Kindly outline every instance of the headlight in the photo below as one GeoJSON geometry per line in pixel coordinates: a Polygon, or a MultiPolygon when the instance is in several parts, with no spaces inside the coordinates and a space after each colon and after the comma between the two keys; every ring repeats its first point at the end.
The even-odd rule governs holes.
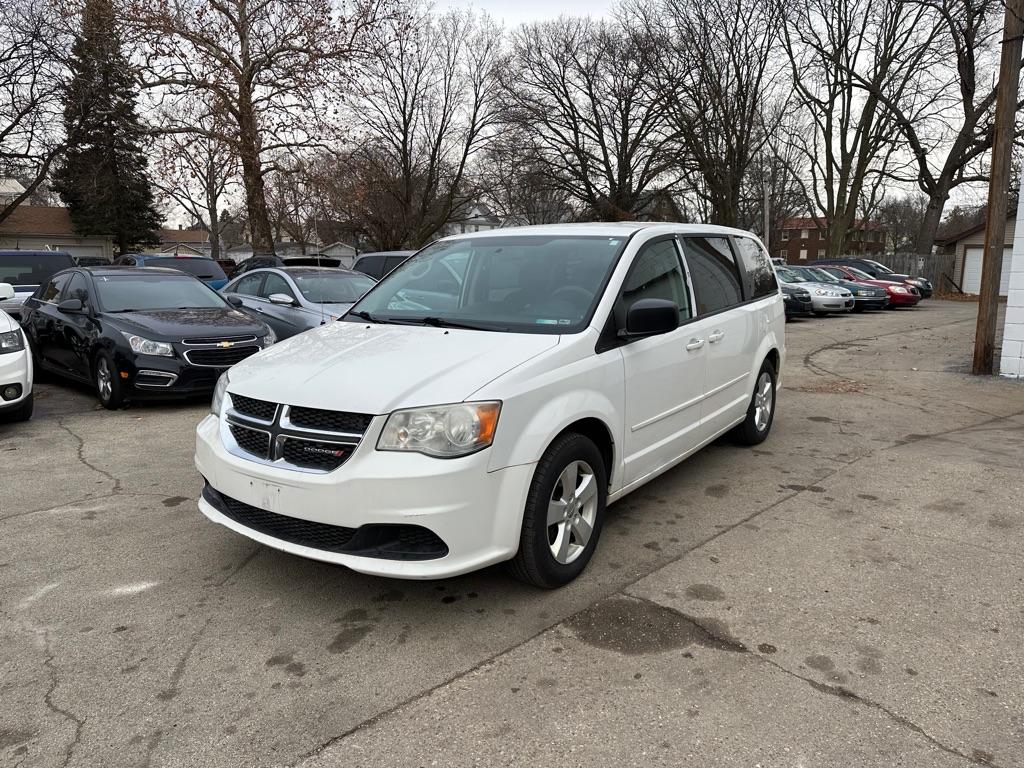
{"type": "Polygon", "coordinates": [[[174,350],[171,344],[164,342],[152,341],[139,336],[122,332],[122,334],[127,340],[133,352],[148,355],[174,357],[174,350]]]}
{"type": "Polygon", "coordinates": [[[211,404],[211,412],[215,415],[219,416],[222,408],[223,400],[229,380],[229,376],[228,372],[224,372],[219,378],[216,384],[211,404]]]}
{"type": "Polygon", "coordinates": [[[439,458],[452,458],[467,455],[487,447],[492,443],[501,406],[499,401],[488,402],[466,403],[396,411],[389,416],[377,444],[377,449],[383,451],[412,451],[439,458]]]}
{"type": "Polygon", "coordinates": [[[859,296],[863,297],[874,296],[873,292],[865,290],[858,290],[856,295],[859,296]]]}
{"type": "Polygon", "coordinates": [[[263,337],[262,342],[263,348],[266,348],[277,342],[276,334],[268,326],[268,330],[267,334],[263,337]]]}
{"type": "Polygon", "coordinates": [[[895,293],[907,293],[909,292],[907,288],[903,286],[893,286],[889,289],[895,293]]]}
{"type": "Polygon", "coordinates": [[[0,354],[17,352],[25,349],[24,339],[21,330],[16,330],[10,332],[0,333],[0,354]]]}

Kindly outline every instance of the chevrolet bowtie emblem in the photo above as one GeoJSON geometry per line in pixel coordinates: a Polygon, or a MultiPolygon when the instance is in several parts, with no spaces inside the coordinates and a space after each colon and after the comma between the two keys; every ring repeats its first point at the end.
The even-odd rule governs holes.
{"type": "Polygon", "coordinates": [[[218,347],[223,348],[229,348],[233,346],[233,342],[229,341],[222,341],[217,344],[218,347]]]}

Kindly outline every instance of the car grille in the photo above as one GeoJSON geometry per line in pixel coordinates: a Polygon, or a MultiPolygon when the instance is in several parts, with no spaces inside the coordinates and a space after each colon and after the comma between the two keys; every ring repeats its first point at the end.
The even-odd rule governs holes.
{"type": "Polygon", "coordinates": [[[229,428],[235,441],[242,450],[253,455],[265,458],[269,455],[270,436],[268,432],[249,428],[238,424],[229,424],[229,428]]]}
{"type": "Polygon", "coordinates": [[[206,338],[193,338],[185,339],[181,342],[187,346],[202,346],[215,345],[225,342],[230,342],[234,344],[241,342],[254,342],[258,339],[255,335],[249,334],[250,335],[228,337],[206,338]]]}
{"type": "Polygon", "coordinates": [[[236,395],[230,395],[232,406],[235,411],[243,415],[258,419],[262,421],[273,422],[277,408],[277,404],[268,401],[236,395]]]}
{"type": "Polygon", "coordinates": [[[432,531],[422,526],[402,524],[369,524],[353,528],[300,519],[267,511],[222,494],[207,483],[202,493],[204,499],[219,512],[240,525],[273,538],[323,551],[394,560],[427,560],[446,556],[449,550],[444,541],[432,531]]]}
{"type": "Polygon", "coordinates": [[[290,408],[289,418],[292,425],[301,428],[321,431],[363,434],[372,420],[372,415],[358,413],[342,412],[295,406],[290,408]]]}
{"type": "Polygon", "coordinates": [[[185,358],[191,365],[214,367],[229,367],[243,360],[259,351],[260,347],[254,345],[250,346],[234,346],[226,348],[190,349],[183,354],[185,358]]]}
{"type": "Polygon", "coordinates": [[[287,463],[306,468],[320,469],[330,471],[342,465],[351,454],[353,447],[341,444],[290,438],[286,438],[282,447],[282,457],[287,463]]]}
{"type": "Polygon", "coordinates": [[[229,393],[231,404],[224,415],[231,440],[225,434],[225,442],[230,452],[242,458],[309,472],[329,472],[335,470],[348,460],[358,445],[373,419],[372,415],[340,411],[295,407],[229,393]]]}

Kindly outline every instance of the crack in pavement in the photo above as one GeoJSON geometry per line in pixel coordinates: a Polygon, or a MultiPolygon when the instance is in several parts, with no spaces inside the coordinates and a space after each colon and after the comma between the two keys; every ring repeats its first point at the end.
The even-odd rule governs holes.
{"type": "Polygon", "coordinates": [[[85,443],[84,439],[65,424],[62,420],[58,420],[58,426],[74,438],[77,442],[77,457],[79,462],[93,471],[102,476],[112,483],[112,494],[119,494],[122,490],[121,480],[107,471],[100,468],[90,462],[84,455],[85,443]]]}
{"type": "Polygon", "coordinates": [[[55,655],[51,648],[51,643],[48,630],[42,629],[45,657],[42,665],[49,671],[50,685],[43,698],[48,709],[75,724],[74,738],[65,748],[65,757],[62,765],[66,766],[70,763],[74,750],[80,742],[86,718],[80,718],[69,710],[63,708],[54,703],[53,696],[56,688],[59,683],[53,663],[55,655]]]}
{"type": "Polygon", "coordinates": [[[108,500],[114,498],[126,498],[135,497],[164,499],[168,493],[156,493],[140,491],[132,491],[121,489],[116,491],[95,495],[90,495],[53,506],[24,510],[8,515],[0,516],[0,523],[19,518],[27,515],[50,512],[67,508],[71,508],[86,502],[108,500]]]}

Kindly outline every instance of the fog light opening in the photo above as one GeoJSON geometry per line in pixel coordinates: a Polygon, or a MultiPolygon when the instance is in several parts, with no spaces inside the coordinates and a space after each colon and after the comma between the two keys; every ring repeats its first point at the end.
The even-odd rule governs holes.
{"type": "Polygon", "coordinates": [[[7,385],[0,390],[0,396],[6,401],[10,401],[16,399],[21,396],[22,389],[20,384],[15,384],[11,385],[7,385]]]}

